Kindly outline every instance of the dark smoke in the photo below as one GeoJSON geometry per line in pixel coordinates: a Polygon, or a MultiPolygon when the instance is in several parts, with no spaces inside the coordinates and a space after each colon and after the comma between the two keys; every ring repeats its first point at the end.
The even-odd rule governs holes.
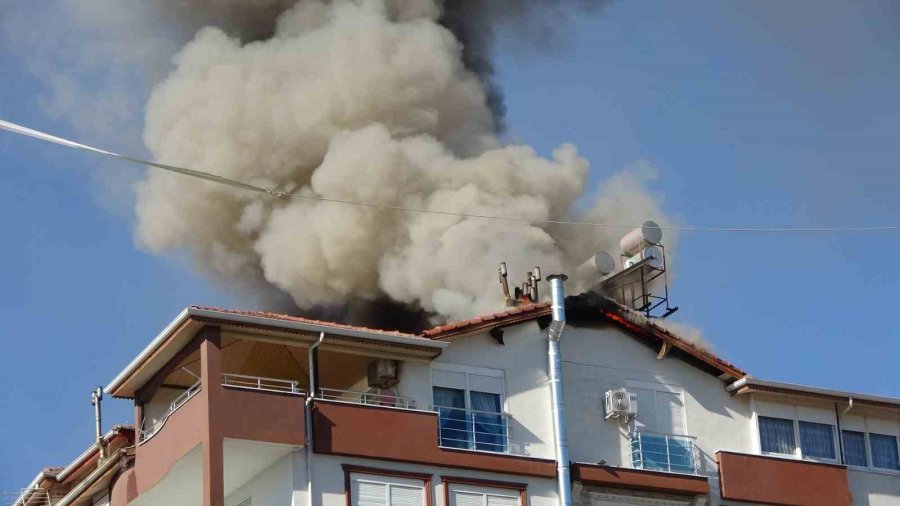
{"type": "Polygon", "coordinates": [[[487,94],[488,105],[493,114],[498,132],[506,131],[506,107],[501,85],[496,80],[495,70],[492,60],[492,52],[497,28],[506,25],[512,28],[511,32],[524,41],[530,48],[545,49],[560,42],[561,27],[571,22],[572,13],[595,12],[607,1],[604,0],[446,0],[440,22],[453,33],[463,46],[463,61],[466,67],[480,77],[487,94]]]}

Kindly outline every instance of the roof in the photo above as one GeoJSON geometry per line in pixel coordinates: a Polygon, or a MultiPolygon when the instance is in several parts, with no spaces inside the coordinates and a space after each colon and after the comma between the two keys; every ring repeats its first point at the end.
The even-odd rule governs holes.
{"type": "MultiPolygon", "coordinates": [[[[96,444],[92,444],[81,454],[65,467],[49,467],[42,470],[32,482],[26,487],[12,505],[27,504],[27,500],[36,492],[43,490],[58,490],[61,486],[75,489],[95,473],[99,459],[99,449],[96,444]]],[[[103,437],[106,447],[114,452],[118,451],[133,444],[135,440],[135,432],[133,424],[114,425],[103,437]]],[[[111,458],[106,461],[107,465],[112,461],[116,460],[111,458]]]]}
{"type": "Polygon", "coordinates": [[[726,388],[727,390],[736,394],[761,393],[769,393],[779,395],[814,398],[852,405],[863,405],[892,408],[900,408],[900,398],[880,396],[794,384],[779,382],[748,377],[743,377],[726,388]]]}
{"type": "MultiPolygon", "coordinates": [[[[624,330],[630,335],[657,346],[665,345],[679,352],[678,354],[689,362],[729,382],[745,376],[746,372],[726,360],[656,324],[651,320],[636,312],[592,292],[566,297],[566,310],[573,321],[593,321],[610,323],[624,330]]],[[[421,333],[422,336],[437,340],[445,340],[484,331],[548,317],[551,312],[550,302],[520,305],[500,312],[435,327],[421,333]]]]}
{"type": "Polygon", "coordinates": [[[427,353],[432,359],[450,344],[411,334],[321,321],[271,312],[235,310],[201,306],[189,306],[178,315],[106,386],[105,391],[114,397],[132,398],[135,392],[182,349],[204,325],[213,324],[238,328],[250,327],[257,331],[278,332],[303,341],[312,342],[318,334],[325,333],[326,342],[357,343],[371,347],[389,347],[417,353],[427,353]]]}
{"type": "Polygon", "coordinates": [[[513,307],[503,311],[434,327],[420,333],[424,337],[441,340],[491,329],[498,327],[511,325],[550,315],[551,311],[551,305],[548,301],[541,303],[532,303],[513,307]]]}

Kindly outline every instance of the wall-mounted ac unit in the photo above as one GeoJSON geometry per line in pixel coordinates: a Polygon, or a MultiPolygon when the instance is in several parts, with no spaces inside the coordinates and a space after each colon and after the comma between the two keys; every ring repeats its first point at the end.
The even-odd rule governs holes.
{"type": "Polygon", "coordinates": [[[619,418],[623,418],[627,421],[636,417],[638,411],[637,398],[637,394],[629,391],[624,388],[607,391],[605,395],[605,418],[608,419],[614,417],[619,418]]]}

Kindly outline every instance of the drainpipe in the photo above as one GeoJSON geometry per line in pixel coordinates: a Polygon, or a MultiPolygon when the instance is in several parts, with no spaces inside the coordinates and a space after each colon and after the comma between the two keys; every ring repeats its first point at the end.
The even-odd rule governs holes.
{"type": "Polygon", "coordinates": [[[564,403],[560,349],[560,340],[566,321],[564,283],[567,278],[564,274],[547,276],[551,286],[552,318],[549,328],[548,341],[548,352],[553,421],[557,461],[558,490],[560,506],[572,506],[572,495],[569,464],[565,408],[564,403]]]}
{"type": "Polygon", "coordinates": [[[106,449],[104,443],[102,428],[101,407],[101,402],[103,398],[103,392],[102,387],[97,387],[97,389],[91,393],[91,401],[95,411],[95,431],[96,443],[99,454],[99,462],[106,458],[106,449]]]}
{"type": "Polygon", "coordinates": [[[314,354],[316,350],[322,343],[325,337],[325,332],[323,331],[316,342],[309,347],[308,354],[309,390],[307,397],[305,409],[306,441],[307,474],[308,480],[307,492],[308,498],[308,506],[313,506],[313,485],[312,462],[313,445],[312,422],[312,410],[314,398],[318,387],[316,380],[314,354]]]}

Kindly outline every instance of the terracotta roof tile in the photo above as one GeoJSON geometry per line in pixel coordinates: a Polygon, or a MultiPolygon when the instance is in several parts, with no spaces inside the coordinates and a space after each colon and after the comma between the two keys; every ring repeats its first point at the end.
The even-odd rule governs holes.
{"type": "Polygon", "coordinates": [[[264,311],[259,311],[239,310],[208,306],[201,306],[193,305],[192,308],[200,310],[212,311],[230,314],[273,319],[315,325],[325,326],[338,329],[350,330],[404,337],[418,338],[422,336],[414,334],[359,326],[350,325],[295,316],[279,313],[264,311]]]}

